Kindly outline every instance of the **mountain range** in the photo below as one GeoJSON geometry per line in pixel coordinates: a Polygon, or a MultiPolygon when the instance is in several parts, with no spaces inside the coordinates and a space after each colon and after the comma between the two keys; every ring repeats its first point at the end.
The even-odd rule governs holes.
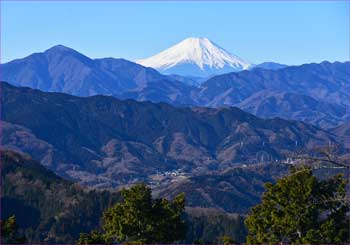
{"type": "Polygon", "coordinates": [[[290,121],[278,118],[272,119],[262,119],[236,108],[175,107],[164,103],[138,102],[133,100],[121,100],[108,96],[77,97],[60,93],[49,93],[27,88],[16,87],[2,82],[2,146],[29,154],[46,166],[62,176],[78,181],[83,184],[98,187],[114,187],[141,181],[152,182],[157,174],[166,175],[171,171],[184,176],[223,170],[238,164],[281,160],[296,150],[310,148],[331,143],[337,143],[338,137],[333,133],[299,121],[290,121]]]}
{"type": "Polygon", "coordinates": [[[331,63],[327,62],[323,62],[319,64],[307,64],[299,66],[290,66],[286,68],[275,70],[255,69],[251,71],[244,71],[237,73],[229,73],[213,77],[202,84],[196,91],[194,100],[199,104],[212,107],[230,106],[234,105],[260,116],[266,117],[277,116],[289,119],[300,120],[315,124],[322,127],[328,128],[336,126],[348,120],[349,116],[350,92],[350,83],[347,81],[350,76],[350,62],[346,62],[342,63],[338,62],[331,63]]]}
{"type": "MultiPolygon", "coordinates": [[[[290,165],[296,163],[289,157],[304,153],[313,154],[320,147],[337,146],[339,159],[350,159],[350,109],[350,62],[326,62],[291,66],[270,62],[254,65],[232,54],[206,38],[189,38],[154,56],[134,62],[123,59],[108,58],[92,59],[68,47],[57,45],[41,53],[37,53],[1,65],[1,150],[1,212],[6,218],[15,213],[21,232],[32,243],[42,242],[49,243],[76,242],[80,232],[87,232],[97,228],[103,211],[121,199],[119,189],[142,182],[150,186],[154,196],[172,198],[184,191],[186,196],[186,222],[189,226],[184,243],[193,243],[199,239],[209,244],[221,242],[221,236],[230,234],[240,243],[245,243],[246,231],[242,218],[254,206],[260,202],[265,183],[272,182],[286,174],[290,165]]],[[[315,175],[324,177],[344,170],[320,168],[314,171],[315,175]]]]}
{"type": "Polygon", "coordinates": [[[287,66],[270,62],[250,67],[245,70],[232,72],[207,78],[175,74],[165,75],[156,70],[122,59],[107,58],[92,59],[72,49],[59,45],[42,53],[38,53],[1,65],[2,79],[10,83],[1,82],[2,98],[2,147],[31,155],[46,167],[62,177],[96,188],[119,188],[142,181],[151,185],[156,195],[171,197],[185,190],[189,207],[233,213],[246,213],[250,207],[259,202],[264,183],[269,182],[286,173],[287,166],[281,162],[295,152],[329,144],[339,144],[343,155],[349,147],[349,126],[346,122],[349,118],[349,62],[326,62],[296,66],[287,66]]]}
{"type": "Polygon", "coordinates": [[[131,98],[139,100],[144,100],[161,101],[175,103],[178,101],[182,103],[187,101],[190,91],[183,83],[165,76],[151,68],[147,68],[132,62],[122,59],[107,58],[101,59],[91,59],[84,55],[70,48],[65,47],[60,44],[49,49],[42,53],[35,53],[23,59],[15,60],[5,64],[1,65],[2,79],[18,86],[26,86],[50,92],[61,92],[81,96],[89,96],[98,94],[111,95],[120,98],[131,98]]]}
{"type": "Polygon", "coordinates": [[[178,106],[204,106],[211,107],[236,106],[261,117],[269,118],[276,117],[304,121],[325,128],[331,128],[339,125],[349,120],[350,88],[348,81],[350,74],[350,62],[323,62],[319,64],[314,63],[297,66],[280,67],[273,63],[265,63],[270,69],[256,67],[252,69],[239,72],[233,72],[215,76],[207,79],[177,75],[164,75],[152,68],[147,68],[135,63],[122,59],[107,58],[99,59],[92,59],[72,49],[59,45],[40,53],[36,53],[22,59],[15,60],[1,65],[2,79],[16,86],[26,86],[48,92],[61,92],[79,96],[108,95],[121,99],[133,99],[141,101],[164,102],[178,106]]]}

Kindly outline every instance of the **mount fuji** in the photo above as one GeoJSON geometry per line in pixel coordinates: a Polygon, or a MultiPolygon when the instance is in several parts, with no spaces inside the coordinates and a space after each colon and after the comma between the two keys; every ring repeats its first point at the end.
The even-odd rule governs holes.
{"type": "Polygon", "coordinates": [[[250,69],[253,65],[239,57],[230,53],[207,38],[198,38],[190,37],[171,47],[155,55],[148,58],[135,61],[144,66],[154,68],[165,74],[175,74],[183,76],[204,77],[231,72],[235,72],[243,70],[250,69]]]}

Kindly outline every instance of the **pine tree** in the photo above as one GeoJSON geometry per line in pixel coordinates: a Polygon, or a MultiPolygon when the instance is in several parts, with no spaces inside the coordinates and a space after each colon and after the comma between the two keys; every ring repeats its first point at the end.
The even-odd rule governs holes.
{"type": "Polygon", "coordinates": [[[14,214],[3,221],[2,220],[0,225],[1,227],[1,244],[19,244],[24,243],[26,242],[26,238],[18,233],[18,226],[16,222],[16,218],[14,214]]]}
{"type": "Polygon", "coordinates": [[[186,231],[186,226],[184,218],[185,198],[184,194],[177,195],[172,202],[165,199],[153,199],[151,189],[143,184],[138,184],[129,189],[122,190],[123,201],[114,205],[103,214],[103,232],[99,233],[81,234],[78,243],[81,244],[96,243],[95,239],[100,243],[138,243],[142,244],[149,243],[170,243],[185,239],[186,231]]]}
{"type": "Polygon", "coordinates": [[[302,167],[304,168],[294,168],[289,176],[279,179],[276,184],[266,183],[267,191],[263,194],[262,203],[253,208],[251,214],[247,217],[246,222],[249,231],[247,238],[247,243],[274,243],[303,244],[307,243],[312,244],[321,243],[336,244],[349,242],[349,219],[345,216],[349,208],[346,199],[346,181],[342,175],[337,175],[329,179],[323,180],[319,180],[313,175],[310,168],[302,167]]]}
{"type": "Polygon", "coordinates": [[[232,244],[236,244],[237,242],[231,237],[226,235],[221,237],[222,244],[227,245],[232,244]]]}

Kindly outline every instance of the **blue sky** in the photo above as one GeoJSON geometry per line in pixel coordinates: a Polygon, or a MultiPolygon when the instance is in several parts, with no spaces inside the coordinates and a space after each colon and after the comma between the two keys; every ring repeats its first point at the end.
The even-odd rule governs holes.
{"type": "Polygon", "coordinates": [[[59,43],[75,49],[91,57],[122,57],[132,60],[150,56],[190,36],[207,37],[227,50],[253,63],[272,61],[289,64],[298,64],[324,61],[349,60],[349,1],[313,1],[307,2],[303,1],[291,2],[282,1],[258,2],[251,1],[245,2],[232,1],[216,2],[141,2],[125,2],[117,1],[95,2],[41,1],[35,2],[1,1],[1,61],[4,62],[29,55],[34,52],[40,52],[59,43]]]}

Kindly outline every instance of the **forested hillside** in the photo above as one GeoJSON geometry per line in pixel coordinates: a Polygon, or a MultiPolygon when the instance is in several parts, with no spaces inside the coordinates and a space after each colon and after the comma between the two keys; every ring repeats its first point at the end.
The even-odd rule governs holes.
{"type": "MultiPolygon", "coordinates": [[[[12,151],[1,150],[1,177],[2,185],[1,208],[2,220],[15,215],[20,234],[26,237],[27,242],[34,243],[73,243],[78,240],[80,233],[85,233],[98,228],[103,211],[120,201],[121,197],[119,192],[92,190],[80,186],[69,181],[63,179],[33,160],[27,155],[20,154],[12,151]]],[[[234,237],[239,241],[244,241],[246,232],[241,216],[231,216],[224,213],[204,214],[196,214],[195,210],[189,210],[187,215],[186,221],[188,229],[186,233],[186,243],[191,243],[196,240],[217,243],[222,235],[229,235],[234,237]]]]}
{"type": "Polygon", "coordinates": [[[3,145],[9,148],[27,153],[47,167],[64,177],[78,181],[82,184],[97,187],[115,187],[140,181],[151,182],[151,175],[163,174],[169,171],[179,171],[185,175],[204,174],[216,170],[223,170],[244,163],[248,164],[286,159],[287,155],[302,149],[310,149],[316,146],[337,143],[337,137],[332,133],[306,123],[278,118],[270,119],[262,119],[234,107],[228,108],[207,108],[203,107],[181,108],[162,103],[140,102],[129,100],[121,100],[106,96],[96,96],[84,98],[58,93],[48,93],[28,88],[16,87],[3,82],[1,102],[3,106],[2,112],[3,128],[3,145]]]}

